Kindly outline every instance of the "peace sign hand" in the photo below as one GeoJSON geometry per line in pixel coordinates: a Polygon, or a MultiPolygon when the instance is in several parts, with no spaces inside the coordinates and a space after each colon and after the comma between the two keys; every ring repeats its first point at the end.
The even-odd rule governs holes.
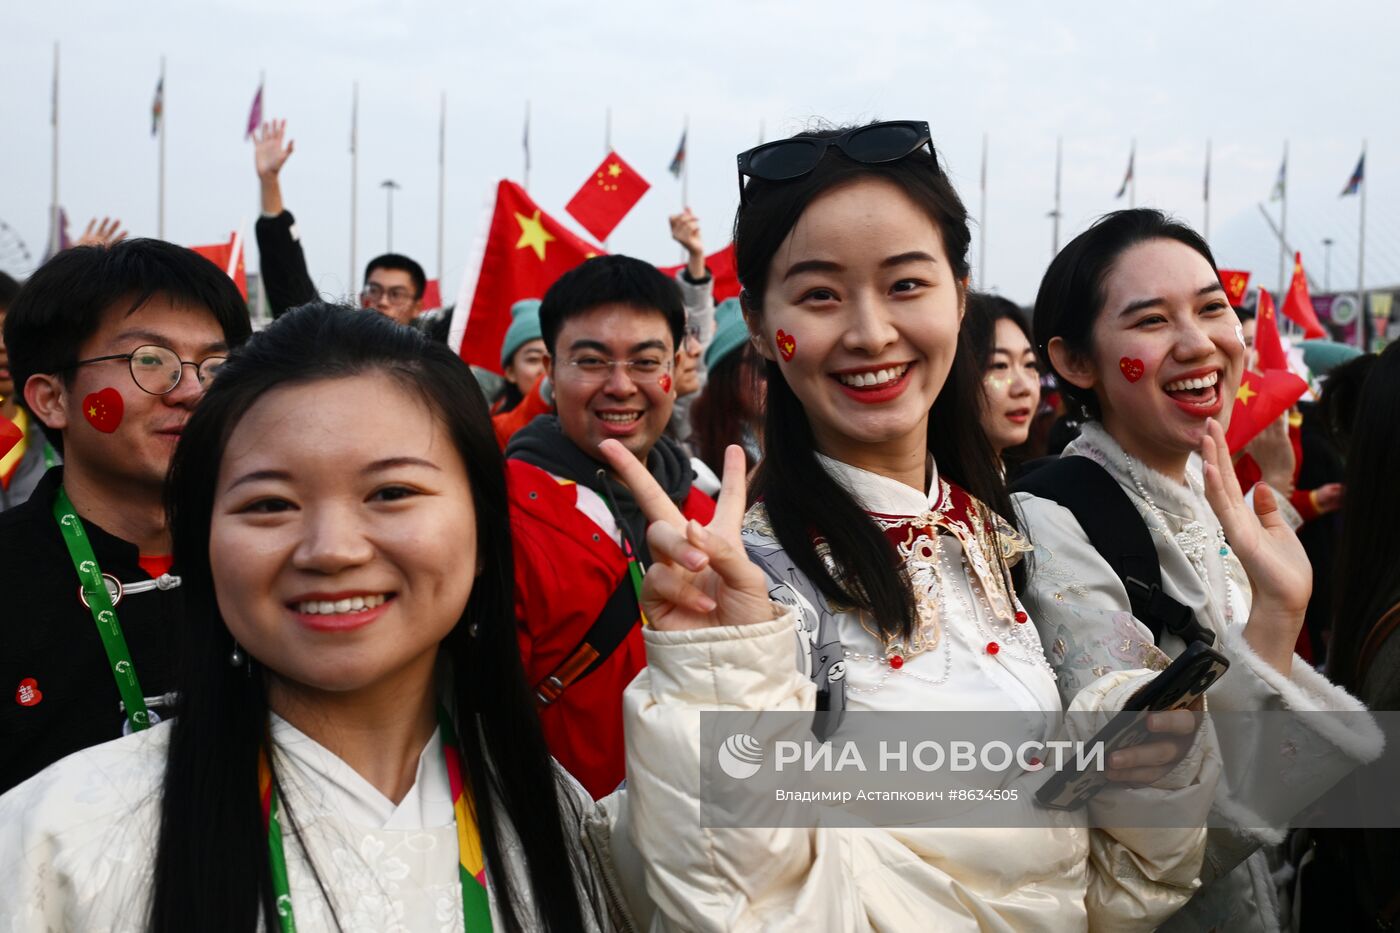
{"type": "Polygon", "coordinates": [[[1244,632],[1245,640],[1261,657],[1285,675],[1290,671],[1293,651],[1312,591],[1312,567],[1298,538],[1281,515],[1273,493],[1264,484],[1256,488],[1252,510],[1247,506],[1232,465],[1223,427],[1211,419],[1202,447],[1207,498],[1249,579],[1253,596],[1250,616],[1244,632]]]}
{"type": "Polygon", "coordinates": [[[706,527],[693,520],[687,520],[633,453],[613,439],[600,444],[599,451],[634,496],[649,523],[647,541],[654,560],[644,579],[641,604],[652,627],[661,631],[770,622],[777,616],[768,597],[764,572],[747,558],[740,536],[746,494],[744,453],[736,444],[726,450],[721,490],[713,519],[706,527]]]}

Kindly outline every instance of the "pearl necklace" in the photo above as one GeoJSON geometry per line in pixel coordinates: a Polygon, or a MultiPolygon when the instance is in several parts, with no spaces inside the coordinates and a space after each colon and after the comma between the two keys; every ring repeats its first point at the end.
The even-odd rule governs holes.
{"type": "MultiPolygon", "coordinates": [[[[1200,521],[1194,519],[1186,523],[1178,534],[1172,533],[1164,515],[1146,488],[1136,469],[1134,458],[1124,452],[1124,457],[1129,475],[1142,499],[1146,504],[1159,529],[1164,536],[1176,542],[1191,563],[1207,593],[1212,589],[1205,561],[1205,552],[1210,539],[1209,533],[1200,521]]],[[[1233,599],[1234,581],[1227,558],[1230,552],[1223,529],[1217,524],[1215,538],[1223,572],[1225,586],[1224,605],[1224,617],[1227,625],[1233,623],[1233,599]]],[[[1187,488],[1199,499],[1204,498],[1204,492],[1193,486],[1189,472],[1185,475],[1187,488]]]]}

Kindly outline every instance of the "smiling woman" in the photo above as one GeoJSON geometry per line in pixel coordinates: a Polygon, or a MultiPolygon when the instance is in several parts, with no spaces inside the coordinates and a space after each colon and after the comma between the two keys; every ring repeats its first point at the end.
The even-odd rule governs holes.
{"type": "MultiPolygon", "coordinates": [[[[1065,247],[1050,265],[1037,296],[1034,323],[1038,351],[1051,363],[1063,392],[1092,419],[1064,453],[1101,465],[1146,524],[1160,568],[1162,587],[1151,605],[1131,598],[1115,567],[1120,555],[1097,550],[1074,513],[1049,497],[1018,493],[1015,497],[1036,552],[1025,601],[1047,646],[1063,698],[1108,672],[1135,666],[1134,658],[1161,651],[1174,658],[1186,650],[1185,629],[1165,630],[1155,611],[1163,599],[1185,609],[1232,666],[1208,696],[1212,712],[1363,710],[1359,703],[1292,654],[1311,591],[1311,567],[1295,535],[1283,521],[1267,488],[1255,489],[1252,505],[1241,494],[1224,440],[1224,429],[1241,375],[1244,347],[1207,243],[1191,229],[1155,210],[1129,210],[1107,215],[1065,247]]],[[[1365,717],[1294,717],[1317,725],[1284,745],[1262,736],[1222,743],[1226,778],[1218,806],[1223,813],[1249,812],[1263,786],[1335,780],[1380,750],[1380,736],[1365,717]]],[[[1213,835],[1205,887],[1165,930],[1279,928],[1260,836],[1249,826],[1213,835]]]]}
{"type": "Polygon", "coordinates": [[[185,429],[167,488],[172,534],[188,592],[184,692],[175,721],[69,758],[0,803],[0,857],[0,901],[27,925],[106,929],[146,915],[153,930],[286,928],[290,914],[301,929],[437,928],[578,930],[598,927],[589,876],[576,843],[582,790],[551,763],[524,682],[513,625],[511,553],[503,466],[480,390],[456,354],[372,313],[315,304],[286,314],[229,360],[185,429]],[[52,859],[14,858],[9,845],[41,837],[62,840],[52,859]]]}

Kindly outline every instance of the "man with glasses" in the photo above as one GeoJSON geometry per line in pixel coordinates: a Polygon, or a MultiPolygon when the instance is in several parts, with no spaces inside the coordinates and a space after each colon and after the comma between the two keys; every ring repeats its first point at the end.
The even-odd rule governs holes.
{"type": "Polygon", "coordinates": [[[621,692],[645,664],[638,599],[641,567],[649,562],[645,519],[631,493],[599,460],[598,444],[613,437],[634,453],[686,515],[706,523],[713,514],[714,501],[694,487],[691,462],[676,443],[663,435],[674,405],[676,364],[686,322],[678,285],[645,261],[615,255],[593,258],[565,274],[546,292],[539,313],[557,414],[538,417],[512,437],[507,450],[515,568],[518,635],[527,676],[536,690],[546,738],[555,757],[597,798],[613,790],[624,776],[621,692]]]}
{"type": "Polygon", "coordinates": [[[176,686],[173,641],[183,620],[179,568],[171,566],[171,545],[163,501],[163,482],[182,429],[228,354],[251,330],[247,307],[225,272],[190,250],[155,240],[135,239],[104,247],[79,247],[57,254],[25,283],[5,317],[4,334],[11,373],[23,407],[64,460],[46,471],[28,501],[0,516],[0,750],[0,792],[71,752],[147,726],[168,714],[176,686]]]}

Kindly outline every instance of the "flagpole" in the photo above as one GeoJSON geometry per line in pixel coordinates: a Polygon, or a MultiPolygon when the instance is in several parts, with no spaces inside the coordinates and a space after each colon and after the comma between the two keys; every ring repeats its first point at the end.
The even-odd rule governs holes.
{"type": "Polygon", "coordinates": [[[440,108],[439,149],[439,177],[437,243],[437,264],[439,284],[441,284],[444,268],[445,190],[445,131],[446,109],[446,94],[444,90],[441,95],[440,108]]]}
{"type": "Polygon", "coordinates": [[[1358,280],[1357,288],[1360,319],[1358,330],[1360,349],[1364,352],[1368,350],[1367,332],[1369,328],[1368,311],[1365,299],[1364,275],[1365,235],[1366,228],[1365,219],[1367,181],[1365,175],[1366,142],[1364,139],[1361,158],[1362,176],[1359,186],[1360,203],[1359,208],[1359,227],[1358,280]]]}
{"type": "Polygon", "coordinates": [[[611,134],[612,120],[612,114],[611,107],[607,106],[605,116],[605,156],[612,152],[611,134]]]}
{"type": "Polygon", "coordinates": [[[158,212],[157,235],[159,239],[165,239],[165,162],[166,120],[164,99],[165,57],[162,54],[160,75],[161,113],[159,118],[158,173],[158,212]]]}
{"type": "Polygon", "coordinates": [[[1288,141],[1285,140],[1282,171],[1283,183],[1281,194],[1281,202],[1279,268],[1279,282],[1277,294],[1285,295],[1285,272],[1287,256],[1287,215],[1288,193],[1287,167],[1288,151],[1288,141]]]}
{"type": "Polygon", "coordinates": [[[529,135],[530,131],[531,102],[527,100],[525,111],[525,125],[523,153],[524,161],[524,170],[523,174],[524,184],[524,188],[528,193],[530,186],[529,180],[531,167],[529,135]]]}
{"type": "Polygon", "coordinates": [[[1203,194],[1204,208],[1203,238],[1209,243],[1210,217],[1210,180],[1211,158],[1211,140],[1207,139],[1205,179],[1203,194]]]}
{"type": "Polygon", "coordinates": [[[1062,150],[1062,137],[1057,137],[1055,171],[1054,208],[1051,215],[1052,219],[1052,258],[1058,254],[1059,244],[1061,205],[1062,150]]]}
{"type": "Polygon", "coordinates": [[[358,137],[358,81],[352,84],[352,119],[350,149],[351,158],[350,199],[350,219],[349,230],[350,236],[348,289],[352,295],[355,290],[355,283],[357,276],[357,220],[358,137]]]}
{"type": "Polygon", "coordinates": [[[59,87],[60,53],[59,43],[55,41],[54,48],[51,113],[52,135],[51,190],[51,227],[48,254],[53,255],[57,253],[61,242],[59,195],[59,87]]]}
{"type": "Polygon", "coordinates": [[[984,132],[982,144],[982,151],[980,185],[979,236],[978,289],[986,289],[985,261],[986,255],[987,198],[987,173],[988,135],[984,132]]]}

